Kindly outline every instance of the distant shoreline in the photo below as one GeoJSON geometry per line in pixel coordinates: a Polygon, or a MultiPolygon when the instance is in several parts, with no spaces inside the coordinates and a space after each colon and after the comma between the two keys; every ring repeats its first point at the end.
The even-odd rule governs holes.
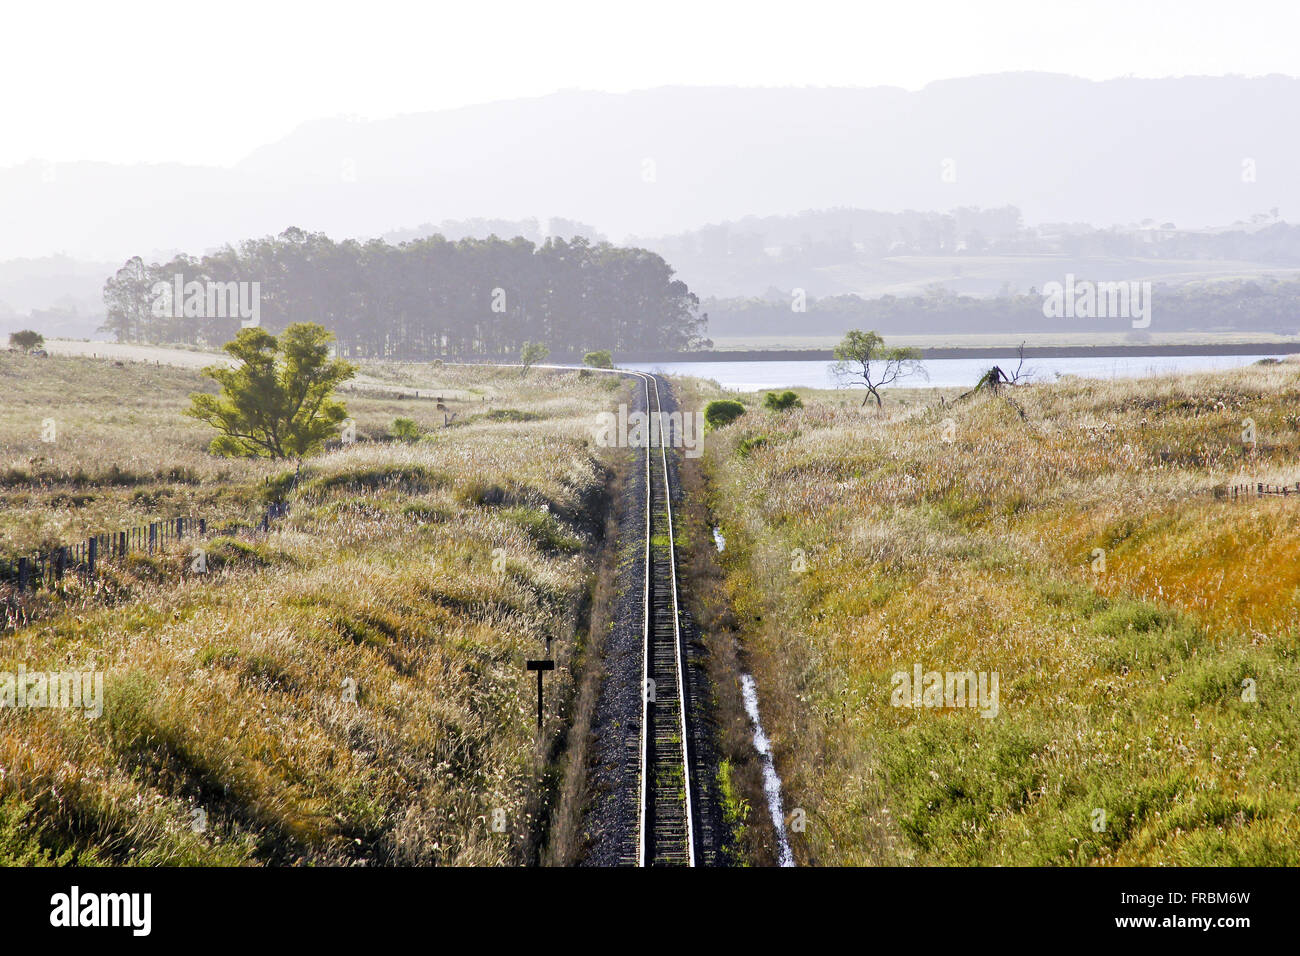
{"type": "MultiPolygon", "coordinates": [[[[1282,356],[1300,353],[1300,342],[1233,342],[1229,343],[1024,346],[1024,358],[1105,358],[1236,355],[1282,356]]],[[[835,359],[831,349],[729,349],[721,350],[666,352],[614,352],[615,364],[696,363],[794,361],[830,362],[835,359]]],[[[91,356],[161,362],[197,367],[231,361],[224,353],[171,347],[64,340],[48,340],[47,347],[52,354],[91,356]]],[[[1018,360],[1016,346],[951,346],[920,349],[923,359],[983,359],[1018,360]]],[[[581,364],[583,355],[552,352],[547,361],[556,364],[581,364]]],[[[453,359],[457,363],[475,364],[474,356],[453,359]]],[[[396,361],[421,361],[412,359],[400,359],[396,361]]]]}
{"type": "MultiPolygon", "coordinates": [[[[1077,346],[1025,346],[1024,358],[1133,357],[1244,355],[1280,356],[1300,353],[1300,343],[1234,343],[1219,344],[1152,344],[1077,346]]],[[[833,351],[829,349],[757,349],[753,350],[720,350],[685,352],[616,353],[615,362],[647,363],[790,361],[834,361],[833,351]]],[[[920,349],[923,359],[1017,359],[1019,355],[1016,346],[1002,347],[945,347],[920,349]]]]}

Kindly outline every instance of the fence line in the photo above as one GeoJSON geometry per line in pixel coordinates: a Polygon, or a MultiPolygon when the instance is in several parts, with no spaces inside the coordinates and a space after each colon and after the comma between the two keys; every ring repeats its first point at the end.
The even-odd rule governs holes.
{"type": "Polygon", "coordinates": [[[1284,498],[1294,495],[1300,496],[1300,482],[1284,485],[1277,485],[1260,482],[1255,483],[1237,484],[1225,489],[1224,497],[1236,500],[1241,498],[1275,496],[1284,498]]]}
{"type": "MultiPolygon", "coordinates": [[[[67,573],[79,573],[88,578],[95,576],[101,561],[110,557],[123,558],[134,552],[154,553],[163,551],[169,543],[191,537],[207,536],[206,518],[174,517],[123,530],[98,534],[72,545],[64,545],[45,551],[0,560],[0,581],[15,582],[20,593],[30,588],[35,590],[41,582],[59,583],[67,573]]],[[[220,533],[269,532],[271,520],[287,516],[289,509],[288,503],[272,503],[256,526],[227,527],[220,533]]]]}

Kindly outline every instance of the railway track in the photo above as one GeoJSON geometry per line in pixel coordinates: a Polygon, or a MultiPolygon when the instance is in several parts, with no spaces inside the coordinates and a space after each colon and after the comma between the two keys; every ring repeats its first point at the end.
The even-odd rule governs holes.
{"type": "MultiPolygon", "coordinates": [[[[678,583],[667,428],[657,428],[646,449],[644,473],[646,492],[640,725],[634,741],[629,734],[623,754],[629,777],[636,780],[636,834],[620,833],[618,860],[622,865],[653,866],[713,865],[716,861],[716,835],[708,788],[698,783],[707,775],[707,755],[701,755],[699,720],[692,721],[691,681],[687,679],[682,613],[678,583]]],[[[659,380],[652,374],[633,370],[598,369],[609,374],[638,377],[644,386],[647,412],[657,420],[662,410],[659,380]]],[[[569,366],[536,365],[541,368],[571,371],[569,366]]]]}
{"type": "MultiPolygon", "coordinates": [[[[646,517],[643,666],[639,814],[636,864],[640,866],[692,866],[696,864],[695,788],[692,777],[691,735],[688,728],[684,652],[682,641],[673,520],[667,449],[667,428],[659,428],[655,445],[646,449],[646,517]]],[[[656,418],[662,409],[657,378],[643,374],[648,411],[656,418]]]]}

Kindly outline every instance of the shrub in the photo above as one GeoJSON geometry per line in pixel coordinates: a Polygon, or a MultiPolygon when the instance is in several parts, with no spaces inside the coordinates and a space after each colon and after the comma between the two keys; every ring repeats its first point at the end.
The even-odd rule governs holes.
{"type": "Polygon", "coordinates": [[[710,428],[718,428],[733,422],[745,413],[745,408],[740,402],[733,400],[714,400],[707,405],[705,411],[705,418],[710,428]]]}
{"type": "Polygon", "coordinates": [[[456,489],[456,498],[463,504],[479,506],[499,506],[508,503],[512,504],[519,498],[513,491],[479,477],[470,479],[456,489]]]}
{"type": "Polygon", "coordinates": [[[607,369],[614,368],[610,350],[597,350],[588,352],[584,355],[583,362],[586,366],[593,368],[603,368],[607,369]]]}
{"type": "Polygon", "coordinates": [[[526,375],[532,365],[544,361],[549,354],[549,348],[541,343],[535,343],[526,341],[521,349],[520,360],[523,370],[522,374],[526,375]]]}
{"type": "Polygon", "coordinates": [[[445,487],[452,481],[446,474],[421,466],[381,465],[368,468],[353,469],[315,479],[306,486],[305,491],[309,496],[316,496],[335,491],[355,492],[385,488],[397,488],[408,494],[418,494],[445,487]]]}
{"type": "Polygon", "coordinates": [[[525,422],[537,420],[544,417],[537,413],[508,408],[494,409],[483,416],[487,421],[496,422],[525,422]]]}
{"type": "Polygon", "coordinates": [[[407,418],[395,418],[392,424],[391,429],[392,433],[398,440],[406,442],[413,442],[419,439],[420,435],[420,428],[414,420],[407,418]]]}
{"type": "Polygon", "coordinates": [[[779,394],[772,392],[766,393],[764,404],[767,409],[776,412],[804,407],[800,398],[793,390],[787,390],[779,394]]]}
{"type": "Polygon", "coordinates": [[[298,481],[298,476],[294,471],[286,470],[267,479],[260,492],[260,499],[266,505],[285,502],[298,481]]]}
{"type": "Polygon", "coordinates": [[[582,546],[582,540],[567,533],[565,529],[550,511],[524,506],[516,506],[504,512],[506,518],[526,532],[536,545],[544,551],[576,551],[582,546]]]}

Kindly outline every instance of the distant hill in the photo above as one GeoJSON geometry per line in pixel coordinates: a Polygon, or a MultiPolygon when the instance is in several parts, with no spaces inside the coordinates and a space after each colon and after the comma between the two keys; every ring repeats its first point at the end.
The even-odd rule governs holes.
{"type": "Polygon", "coordinates": [[[1103,229],[1080,223],[1023,224],[1020,211],[1012,205],[993,209],[957,208],[946,213],[913,211],[898,213],[846,208],[803,212],[792,216],[747,217],[669,236],[629,238],[628,243],[654,250],[674,265],[683,279],[701,296],[730,297],[789,293],[800,288],[810,295],[916,295],[938,284],[953,292],[977,296],[1008,295],[1074,274],[1101,280],[1145,280],[1174,286],[1227,279],[1300,274],[1300,229],[1276,218],[1276,211],[1254,214],[1250,219],[1214,229],[1184,229],[1172,222],[1150,221],[1103,229]]]}
{"type": "Polygon", "coordinates": [[[0,205],[5,215],[0,258],[51,254],[115,260],[156,249],[206,250],[238,237],[277,233],[290,224],[339,236],[372,237],[417,223],[455,219],[565,216],[596,224],[616,241],[634,235],[667,235],[749,215],[844,207],[887,210],[1017,206],[1029,222],[1125,223],[1150,217],[1188,227],[1231,222],[1277,207],[1284,216],[1300,208],[1300,130],[1293,121],[1300,80],[1283,77],[1084,80],[1056,75],[1019,73],[943,81],[914,93],[895,88],[833,89],[667,88],[621,94],[574,92],[373,121],[319,120],[255,151],[233,168],[34,163],[0,170],[0,205]]]}
{"type": "Polygon", "coordinates": [[[104,282],[120,264],[78,261],[65,256],[50,256],[36,259],[21,259],[0,262],[0,337],[21,328],[35,328],[50,337],[83,338],[94,337],[104,315],[102,296],[104,282]]]}

